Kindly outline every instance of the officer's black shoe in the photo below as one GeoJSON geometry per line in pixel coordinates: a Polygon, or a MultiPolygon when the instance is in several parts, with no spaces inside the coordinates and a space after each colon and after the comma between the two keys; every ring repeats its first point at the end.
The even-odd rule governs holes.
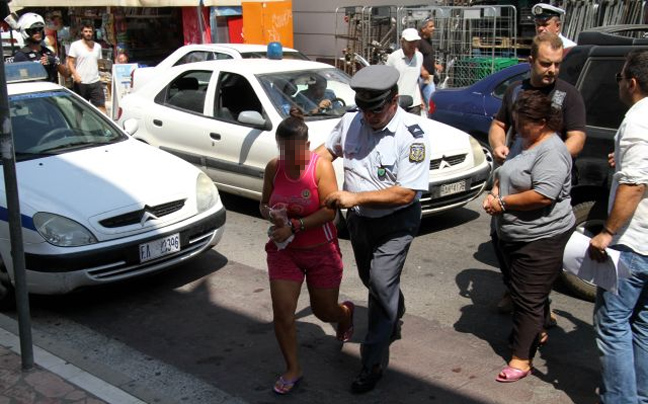
{"type": "Polygon", "coordinates": [[[382,370],[378,367],[374,367],[373,371],[363,367],[360,373],[352,383],[351,388],[351,392],[355,394],[360,394],[368,392],[374,389],[375,386],[382,376],[382,370]]]}

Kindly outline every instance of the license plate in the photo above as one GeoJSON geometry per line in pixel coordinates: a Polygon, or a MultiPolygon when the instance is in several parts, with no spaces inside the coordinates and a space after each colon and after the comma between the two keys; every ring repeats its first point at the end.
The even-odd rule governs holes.
{"type": "Polygon", "coordinates": [[[441,197],[453,194],[462,192],[466,190],[466,182],[467,181],[463,180],[458,182],[447,184],[445,184],[441,185],[440,190],[440,195],[441,197]]]}
{"type": "Polygon", "coordinates": [[[140,262],[145,262],[151,260],[180,251],[180,242],[179,233],[177,233],[172,235],[146,243],[140,244],[139,247],[140,262]]]}

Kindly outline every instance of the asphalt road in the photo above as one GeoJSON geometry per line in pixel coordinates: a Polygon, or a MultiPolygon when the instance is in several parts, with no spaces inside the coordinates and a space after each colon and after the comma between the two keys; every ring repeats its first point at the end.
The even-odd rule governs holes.
{"type": "Polygon", "coordinates": [[[343,345],[336,341],[334,326],[319,322],[308,309],[308,293],[304,288],[297,313],[300,352],[305,374],[304,381],[290,397],[275,397],[270,388],[284,366],[274,337],[264,249],[267,225],[257,213],[257,203],[236,197],[223,195],[228,212],[225,237],[216,248],[194,260],[156,276],[63,297],[32,299],[32,315],[34,327],[82,352],[86,361],[101,363],[140,381],[166,401],[189,403],[227,402],[210,392],[211,387],[250,403],[299,402],[322,403],[528,403],[595,403],[599,373],[591,321],[593,304],[562,294],[560,284],[552,294],[554,312],[558,313],[558,326],[550,330],[550,340],[535,360],[535,373],[521,382],[503,385],[493,380],[508,358],[506,338],[510,330],[510,317],[496,313],[495,304],[504,291],[488,238],[489,217],[480,211],[479,200],[451,213],[425,219],[420,232],[411,249],[401,281],[407,304],[402,340],[392,344],[390,368],[376,390],[359,398],[348,393],[350,382],[359,370],[359,347],[366,328],[366,291],[358,279],[349,240],[340,240],[346,266],[340,297],[356,302],[356,333],[351,342],[343,345]]]}

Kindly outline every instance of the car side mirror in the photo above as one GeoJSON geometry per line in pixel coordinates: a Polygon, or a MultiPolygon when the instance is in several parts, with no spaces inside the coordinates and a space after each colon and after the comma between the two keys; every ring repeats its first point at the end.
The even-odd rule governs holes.
{"type": "Polygon", "coordinates": [[[258,129],[265,130],[272,130],[272,125],[270,121],[263,118],[263,117],[258,111],[249,110],[249,111],[241,111],[237,119],[240,123],[251,126],[258,129]]]}
{"type": "Polygon", "coordinates": [[[404,109],[409,108],[413,103],[413,97],[408,95],[399,95],[399,106],[404,109]]]}
{"type": "Polygon", "coordinates": [[[139,128],[138,122],[137,119],[131,118],[126,120],[123,123],[123,128],[126,133],[131,136],[135,134],[139,128]]]}

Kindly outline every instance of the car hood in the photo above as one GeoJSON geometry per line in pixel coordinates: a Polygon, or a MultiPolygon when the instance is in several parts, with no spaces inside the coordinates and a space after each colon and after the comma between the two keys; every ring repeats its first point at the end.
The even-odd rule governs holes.
{"type": "MultiPolygon", "coordinates": [[[[140,210],[146,206],[154,206],[184,199],[184,208],[150,226],[161,226],[196,214],[195,203],[196,178],[199,172],[195,167],[164,152],[132,139],[118,143],[17,163],[17,173],[22,214],[31,217],[37,212],[51,212],[70,218],[97,231],[107,234],[123,233],[134,229],[108,229],[98,224],[101,220],[140,210]]],[[[150,230],[149,226],[139,226],[137,231],[150,230]]]]}
{"type": "Polygon", "coordinates": [[[470,135],[465,132],[443,123],[430,119],[427,121],[428,127],[428,133],[430,138],[431,156],[432,158],[451,155],[449,154],[466,153],[472,156],[472,148],[470,144],[470,135]]]}

